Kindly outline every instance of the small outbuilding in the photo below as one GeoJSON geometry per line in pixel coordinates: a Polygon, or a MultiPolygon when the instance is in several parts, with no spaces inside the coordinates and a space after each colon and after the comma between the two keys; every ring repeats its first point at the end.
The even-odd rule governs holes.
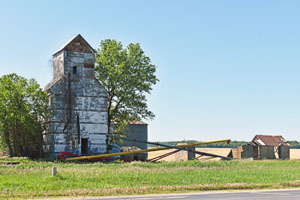
{"type": "Polygon", "coordinates": [[[290,146],[287,142],[281,135],[277,136],[267,135],[256,135],[251,142],[250,145],[253,145],[253,158],[256,159],[277,159],[275,158],[282,159],[290,159],[290,146]]]}
{"type": "Polygon", "coordinates": [[[287,142],[282,136],[262,135],[257,135],[246,145],[242,145],[242,146],[232,150],[228,156],[236,158],[249,159],[256,159],[254,160],[263,159],[290,159],[290,146],[287,142]]]}
{"type": "MultiPolygon", "coordinates": [[[[131,141],[134,140],[134,139],[147,142],[148,140],[148,124],[142,121],[135,121],[128,124],[128,128],[125,131],[124,136],[132,140],[127,140],[118,141],[117,143],[120,147],[122,152],[125,152],[135,150],[142,150],[147,149],[147,145],[146,143],[131,141]]],[[[143,161],[147,160],[148,156],[148,153],[142,153],[138,154],[134,154],[129,156],[127,156],[120,157],[126,160],[136,160],[143,161]]]]}

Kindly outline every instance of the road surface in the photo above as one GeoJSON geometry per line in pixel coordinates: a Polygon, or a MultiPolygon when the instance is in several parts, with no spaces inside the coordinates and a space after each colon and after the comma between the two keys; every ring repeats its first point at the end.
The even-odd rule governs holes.
{"type": "MultiPolygon", "coordinates": [[[[171,194],[143,195],[137,196],[103,197],[91,197],[71,198],[69,199],[76,200],[163,200],[203,200],[210,200],[214,199],[219,200],[219,199],[234,200],[248,200],[252,199],[259,200],[300,200],[300,190],[292,189],[286,189],[284,190],[261,190],[251,191],[217,192],[211,192],[193,193],[175,194],[171,194]]],[[[63,198],[62,200],[67,198],[63,198]]]]}

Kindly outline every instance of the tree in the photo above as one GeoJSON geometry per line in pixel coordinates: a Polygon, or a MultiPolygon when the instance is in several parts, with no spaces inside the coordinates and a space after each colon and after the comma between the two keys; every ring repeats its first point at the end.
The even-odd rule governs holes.
{"type": "Polygon", "coordinates": [[[1,139],[0,140],[2,148],[7,149],[10,156],[20,156],[39,157],[43,156],[43,131],[46,130],[46,124],[50,115],[48,107],[48,98],[46,93],[42,91],[38,83],[33,79],[28,80],[16,74],[10,74],[0,77],[0,135],[1,139]]]}
{"type": "Polygon", "coordinates": [[[150,58],[145,55],[139,44],[130,44],[124,49],[121,43],[114,40],[108,39],[101,41],[100,47],[95,55],[96,61],[96,65],[95,69],[97,78],[108,92],[108,135],[111,131],[112,121],[114,124],[114,133],[122,133],[125,129],[129,122],[144,119],[153,119],[154,115],[148,108],[147,103],[146,94],[150,94],[153,85],[157,83],[158,80],[155,74],[156,70],[156,66],[152,64],[150,58]]]}

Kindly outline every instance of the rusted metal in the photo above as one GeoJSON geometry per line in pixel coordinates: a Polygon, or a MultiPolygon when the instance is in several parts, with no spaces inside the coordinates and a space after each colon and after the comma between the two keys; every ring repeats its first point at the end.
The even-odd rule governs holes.
{"type": "Polygon", "coordinates": [[[52,55],[55,56],[60,53],[60,52],[64,50],[73,51],[83,51],[87,53],[94,53],[96,52],[93,47],[91,47],[89,43],[79,34],[77,35],[66,43],[52,55]],[[76,42],[74,43],[76,44],[71,44],[72,41],[76,42]],[[85,47],[87,44],[88,48],[85,47]],[[79,43],[81,45],[76,45],[79,43]]]}
{"type": "Polygon", "coordinates": [[[257,135],[253,138],[252,142],[259,146],[263,145],[272,146],[280,146],[278,145],[285,146],[290,146],[287,142],[281,135],[277,136],[267,135],[257,135]]]}
{"type": "MultiPolygon", "coordinates": [[[[162,147],[172,148],[189,152],[206,156],[217,157],[227,160],[231,160],[232,158],[222,156],[214,154],[198,151],[194,150],[179,146],[175,146],[169,145],[153,142],[141,141],[142,140],[132,139],[128,138],[119,136],[113,134],[109,134],[108,137],[112,137],[120,139],[133,141],[138,142],[150,144],[158,146],[164,146],[162,147]]],[[[185,146],[187,147],[194,146],[197,146],[197,143],[189,145],[185,146]]],[[[231,140],[226,140],[227,143],[231,142],[229,141],[231,140]]]]}
{"type": "MultiPolygon", "coordinates": [[[[114,153],[97,155],[87,156],[83,156],[75,158],[70,158],[66,159],[67,161],[78,160],[90,159],[95,158],[99,158],[115,156],[124,155],[135,154],[149,152],[158,151],[175,148],[173,147],[161,147],[159,148],[148,149],[135,151],[130,152],[126,152],[114,153]]],[[[176,146],[175,150],[176,149],[178,149],[180,147],[184,148],[194,146],[210,144],[215,143],[225,142],[229,142],[231,141],[227,139],[225,140],[221,140],[205,142],[201,142],[187,145],[182,145],[176,146]]],[[[204,154],[210,156],[212,155],[218,157],[223,158],[227,160],[232,160],[232,158],[225,157],[207,153],[201,152],[201,154],[204,154]]],[[[184,150],[186,150],[185,148],[184,150]]]]}

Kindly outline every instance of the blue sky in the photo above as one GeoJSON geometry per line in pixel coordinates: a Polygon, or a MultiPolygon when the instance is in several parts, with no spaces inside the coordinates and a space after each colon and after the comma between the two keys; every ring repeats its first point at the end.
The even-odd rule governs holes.
{"type": "Polygon", "coordinates": [[[191,139],[204,141],[229,138],[235,140],[251,140],[255,134],[267,134],[282,135],[289,140],[300,140],[300,25],[299,1],[221,0],[193,1],[157,0],[147,1],[143,0],[97,1],[88,0],[84,1],[69,0],[63,1],[27,1],[0,1],[0,75],[15,73],[30,78],[35,78],[43,88],[53,77],[49,62],[53,53],[67,41],[79,33],[95,48],[98,48],[100,41],[109,38],[121,41],[125,46],[129,43],[140,43],[145,52],[157,67],[157,75],[160,80],[149,97],[149,107],[156,115],[155,120],[149,122],[149,140],[156,141],[191,139]]]}

